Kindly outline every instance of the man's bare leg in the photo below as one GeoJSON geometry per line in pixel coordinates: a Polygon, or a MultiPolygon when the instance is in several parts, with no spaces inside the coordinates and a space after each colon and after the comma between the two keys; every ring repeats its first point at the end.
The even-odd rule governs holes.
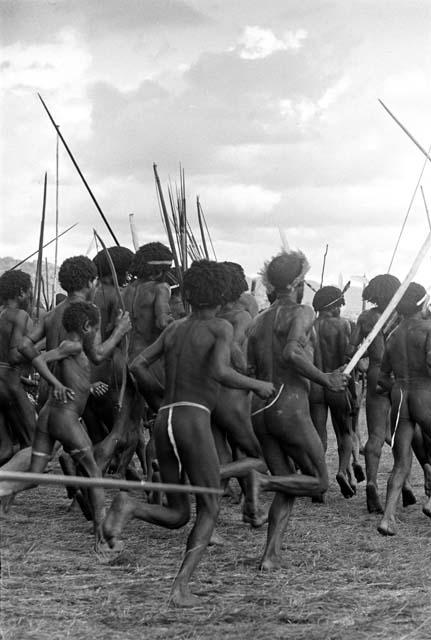
{"type": "Polygon", "coordinates": [[[340,487],[342,494],[345,498],[350,498],[355,495],[356,489],[352,484],[353,480],[350,472],[353,447],[353,442],[351,430],[351,419],[344,407],[335,406],[331,406],[331,412],[333,425],[337,441],[339,464],[336,479],[340,487]]]}
{"type": "Polygon", "coordinates": [[[377,474],[383,445],[385,441],[386,432],[390,408],[390,403],[388,398],[377,394],[372,386],[377,384],[376,372],[368,371],[368,384],[366,400],[366,414],[368,434],[368,439],[365,445],[365,457],[367,481],[366,491],[367,499],[367,508],[370,513],[383,513],[383,509],[379,497],[377,485],[377,474]]]}
{"type": "Polygon", "coordinates": [[[414,433],[414,424],[405,418],[401,417],[398,424],[393,449],[394,465],[387,484],[387,492],[385,508],[383,517],[378,527],[378,531],[383,535],[392,536],[396,534],[395,518],[396,508],[398,499],[402,490],[403,485],[411,469],[412,457],[412,452],[411,445],[414,433]]]}
{"type": "MultiPolygon", "coordinates": [[[[175,411],[174,436],[180,460],[177,458],[167,432],[166,412],[161,413],[156,421],[155,434],[157,454],[163,481],[177,484],[183,481],[185,472],[192,484],[217,488],[221,485],[218,459],[209,424],[209,418],[203,410],[189,407],[177,407],[175,411]],[[181,472],[179,465],[181,460],[181,472]]],[[[115,542],[128,520],[138,518],[150,523],[172,529],[182,527],[188,522],[190,515],[190,506],[188,497],[183,494],[168,493],[168,506],[138,503],[122,492],[115,499],[104,522],[104,534],[110,545],[115,542]]],[[[172,587],[171,602],[177,606],[193,606],[199,603],[199,599],[190,592],[189,581],[208,544],[215,525],[219,507],[219,500],[217,496],[197,496],[197,511],[196,520],[187,542],[186,552],[172,587]]]]}

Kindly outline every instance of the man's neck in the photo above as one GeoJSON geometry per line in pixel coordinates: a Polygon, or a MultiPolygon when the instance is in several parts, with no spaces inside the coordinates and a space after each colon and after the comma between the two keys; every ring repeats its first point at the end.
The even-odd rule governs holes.
{"type": "Polygon", "coordinates": [[[19,303],[18,301],[14,299],[9,299],[11,300],[7,300],[4,306],[13,309],[18,309],[19,307],[19,303]]]}
{"type": "Polygon", "coordinates": [[[84,302],[88,301],[88,294],[86,290],[82,290],[80,291],[76,291],[68,295],[67,300],[71,303],[84,301],[84,302]]]}
{"type": "Polygon", "coordinates": [[[278,300],[282,303],[290,302],[291,303],[297,303],[297,293],[295,289],[293,290],[288,290],[278,291],[276,292],[277,300],[278,300]]]}
{"type": "Polygon", "coordinates": [[[211,319],[215,317],[219,308],[218,306],[214,307],[206,307],[202,308],[192,307],[192,311],[191,316],[193,319],[200,320],[207,320],[211,319]]]}

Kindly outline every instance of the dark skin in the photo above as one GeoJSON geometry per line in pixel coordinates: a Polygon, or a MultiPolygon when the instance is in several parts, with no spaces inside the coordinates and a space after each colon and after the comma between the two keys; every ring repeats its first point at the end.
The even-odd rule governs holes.
{"type": "MultiPolygon", "coordinates": [[[[25,339],[32,326],[30,317],[27,312],[32,298],[32,287],[22,292],[15,299],[7,300],[0,315],[0,360],[6,366],[0,366],[0,400],[4,417],[17,435],[20,442],[21,447],[27,447],[31,444],[36,424],[35,411],[21,383],[19,366],[25,361],[19,350],[19,346],[25,339]]],[[[53,388],[54,395],[62,400],[68,398],[68,391],[50,371],[37,352],[33,351],[30,359],[33,365],[41,375],[53,388]]]]}
{"type": "MultiPolygon", "coordinates": [[[[377,475],[382,450],[389,428],[390,402],[388,397],[377,393],[377,383],[385,347],[384,333],[380,332],[368,349],[367,353],[369,360],[367,372],[366,407],[366,415],[368,438],[364,448],[367,482],[366,492],[367,498],[367,508],[370,513],[382,513],[383,511],[378,492],[377,475]]],[[[360,313],[356,327],[352,333],[348,350],[348,355],[353,355],[359,345],[370,332],[379,318],[385,307],[385,303],[360,313]]],[[[412,504],[415,500],[407,479],[403,491],[403,499],[405,504],[412,504]]]]}
{"type": "MultiPolygon", "coordinates": [[[[169,410],[160,410],[155,427],[155,437],[157,456],[163,482],[184,483],[186,475],[192,484],[219,489],[221,473],[217,453],[211,431],[210,412],[215,408],[221,384],[239,389],[251,390],[266,398],[273,393],[273,384],[249,378],[235,371],[230,365],[230,352],[233,336],[232,326],[225,320],[216,317],[217,307],[200,309],[192,307],[192,314],[185,319],[176,321],[165,330],[152,346],[147,348],[132,364],[132,372],[147,369],[157,360],[164,357],[166,382],[163,405],[184,401],[203,405],[207,410],[191,406],[182,406],[174,409],[171,417],[178,458],[169,437],[169,410]]],[[[188,497],[183,494],[168,493],[168,507],[137,502],[125,493],[120,493],[114,501],[105,522],[104,531],[106,538],[115,542],[125,523],[134,517],[168,528],[178,528],[185,525],[190,517],[190,505],[188,497]]],[[[187,541],[186,553],[172,587],[171,600],[176,606],[194,606],[200,600],[190,592],[189,581],[211,538],[219,509],[219,497],[212,495],[198,495],[196,499],[196,520],[187,541]]],[[[235,465],[240,466],[240,462],[228,464],[224,470],[228,477],[235,474],[235,465]]]]}
{"type": "MultiPolygon", "coordinates": [[[[88,353],[94,354],[94,342],[100,334],[100,323],[92,327],[87,320],[80,333],[73,332],[66,334],[66,339],[56,348],[45,353],[41,358],[46,363],[57,362],[56,372],[60,380],[70,392],[67,398],[58,400],[52,393],[43,408],[38,420],[33,443],[30,472],[42,473],[51,457],[55,442],[59,441],[65,450],[72,456],[82,472],[89,477],[101,477],[102,474],[95,460],[91,441],[80,420],[87,402],[91,387],[91,371],[88,353]]],[[[91,487],[88,491],[93,516],[95,535],[95,548],[98,553],[111,549],[104,542],[101,533],[101,527],[105,514],[103,489],[91,487]]],[[[117,321],[117,325],[108,342],[103,343],[104,352],[107,357],[130,328],[129,315],[125,315],[117,321]]],[[[16,491],[34,486],[17,483],[16,491]]]]}
{"type": "Polygon", "coordinates": [[[412,447],[424,470],[427,501],[423,507],[423,513],[431,518],[431,426],[430,422],[431,402],[431,320],[423,318],[419,309],[417,313],[404,317],[387,341],[379,379],[379,390],[389,391],[392,405],[391,414],[391,426],[394,433],[393,442],[394,465],[388,481],[386,501],[383,517],[377,530],[383,535],[396,535],[395,517],[397,502],[409,474],[412,461],[412,447]]]}
{"type": "MultiPolygon", "coordinates": [[[[348,499],[356,493],[356,483],[351,467],[351,459],[353,452],[353,435],[351,409],[351,401],[347,394],[335,393],[319,387],[313,402],[313,395],[310,395],[310,411],[312,419],[326,450],[326,428],[328,409],[331,413],[332,422],[336,436],[338,448],[339,466],[336,478],[342,493],[348,499]]],[[[319,361],[319,368],[326,372],[333,371],[343,366],[351,332],[349,320],[340,317],[340,305],[327,310],[321,310],[315,323],[317,356],[319,361]]]]}
{"type": "MultiPolygon", "coordinates": [[[[92,364],[91,375],[93,385],[103,383],[109,392],[103,395],[91,397],[88,402],[84,414],[84,419],[90,436],[95,446],[95,457],[99,467],[102,472],[106,471],[115,456],[117,456],[117,469],[123,477],[138,443],[141,418],[137,393],[124,365],[127,354],[125,350],[125,341],[111,355],[109,359],[105,359],[101,364],[92,364]],[[117,405],[119,397],[123,375],[126,375],[126,388],[121,409],[117,405]]],[[[101,334],[103,339],[107,339],[115,328],[121,302],[118,291],[114,285],[111,275],[101,278],[95,292],[94,301],[101,313],[101,334]]],[[[117,274],[119,283],[125,281],[125,274],[117,274]]]]}
{"type": "Polygon", "coordinates": [[[310,343],[315,314],[311,308],[298,303],[302,298],[303,282],[295,288],[277,291],[277,300],[267,311],[259,315],[254,321],[248,344],[249,361],[254,367],[258,377],[272,381],[278,390],[284,383],[284,388],[277,402],[254,417],[254,427],[259,438],[267,465],[273,475],[265,476],[254,472],[257,487],[265,491],[276,491],[269,513],[269,522],[266,546],[260,565],[261,569],[268,570],[280,567],[282,541],[296,496],[319,496],[328,489],[328,480],[323,445],[310,417],[309,406],[309,380],[315,382],[334,392],[343,391],[347,383],[347,376],[339,372],[324,373],[312,363],[313,353],[310,343]],[[295,466],[301,470],[301,474],[295,473],[295,466]]]}
{"type": "MultiPolygon", "coordinates": [[[[251,409],[251,399],[248,391],[221,386],[216,407],[213,413],[213,426],[216,444],[225,436],[228,440],[235,459],[240,454],[244,467],[244,476],[253,468],[265,473],[266,466],[262,458],[262,454],[259,443],[253,429],[250,413],[251,409]]],[[[231,350],[231,363],[234,369],[245,374],[247,370],[246,350],[247,344],[247,332],[252,321],[251,315],[244,308],[240,301],[226,303],[217,315],[232,324],[233,332],[233,338],[231,350]]],[[[242,486],[246,496],[243,516],[245,520],[254,526],[261,526],[266,521],[266,517],[258,513],[257,505],[253,504],[253,496],[247,491],[247,482],[243,481],[242,486]]],[[[218,448],[221,462],[226,462],[230,458],[218,448]]]]}
{"type": "MultiPolygon", "coordinates": [[[[132,328],[129,344],[129,361],[132,362],[134,358],[155,341],[163,330],[173,321],[173,317],[170,304],[171,300],[171,293],[170,286],[164,282],[166,271],[154,269],[153,274],[147,279],[138,279],[129,284],[123,292],[124,307],[129,311],[132,322],[132,328]]],[[[153,413],[157,412],[162,400],[164,391],[164,376],[163,363],[160,359],[154,363],[150,370],[144,370],[140,369],[135,372],[135,380],[139,391],[153,413]]],[[[153,461],[155,457],[154,441],[150,430],[150,441],[145,445],[144,437],[141,433],[137,446],[137,450],[142,466],[146,468],[148,482],[153,479],[153,461]]],[[[145,409],[141,408],[141,415],[145,415],[145,409]]]]}

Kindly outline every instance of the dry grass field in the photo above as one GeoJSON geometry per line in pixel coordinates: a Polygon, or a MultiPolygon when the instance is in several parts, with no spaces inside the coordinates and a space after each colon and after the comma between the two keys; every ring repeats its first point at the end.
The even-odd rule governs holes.
{"type": "MultiPolygon", "coordinates": [[[[414,640],[431,638],[431,522],[422,514],[423,482],[419,466],[414,462],[412,482],[419,503],[399,512],[398,535],[394,538],[382,538],[376,531],[378,517],[367,514],[365,503],[365,486],[361,484],[356,498],[345,500],[339,492],[335,480],[335,443],[331,436],[328,457],[331,481],[327,505],[314,505],[308,498],[297,501],[285,540],[283,568],[271,574],[259,573],[257,563],[265,541],[265,528],[252,530],[242,523],[239,506],[224,498],[218,528],[226,540],[225,546],[211,548],[204,557],[192,584],[192,590],[202,596],[202,605],[196,609],[180,610],[168,607],[170,584],[179,564],[188,530],[167,531],[135,520],[126,527],[127,545],[125,552],[109,564],[100,563],[93,553],[90,527],[79,512],[69,513],[64,489],[43,487],[19,496],[11,510],[1,521],[2,564],[1,583],[1,628],[4,640],[87,639],[128,640],[177,638],[185,640],[238,638],[310,640],[336,639],[363,640],[376,639],[414,640]]],[[[380,476],[380,488],[383,493],[392,461],[389,448],[385,447],[380,476]]]]}

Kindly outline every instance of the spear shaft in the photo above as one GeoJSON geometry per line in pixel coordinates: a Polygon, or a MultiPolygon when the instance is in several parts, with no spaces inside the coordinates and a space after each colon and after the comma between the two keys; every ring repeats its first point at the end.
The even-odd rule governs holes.
{"type": "MultiPolygon", "coordinates": [[[[42,246],[45,248],[54,242],[73,228],[77,226],[78,223],[75,223],[58,235],[42,246]]],[[[16,264],[11,268],[7,271],[11,271],[17,268],[23,264],[38,253],[39,249],[28,256],[27,256],[27,257],[16,264]]]]}
{"type": "Polygon", "coordinates": [[[383,102],[379,98],[379,102],[386,111],[398,125],[406,134],[412,141],[420,150],[431,163],[431,157],[429,154],[412,135],[407,129],[395,116],[383,102]]]}
{"type": "Polygon", "coordinates": [[[198,220],[201,236],[204,251],[205,257],[208,261],[209,256],[203,225],[201,207],[200,203],[199,196],[197,196],[197,208],[198,220]]]}
{"type": "Polygon", "coordinates": [[[112,237],[117,246],[121,246],[115,235],[108,221],[103,212],[92,191],[78,165],[61,132],[59,126],[57,126],[51,114],[42,98],[40,94],[37,94],[47,114],[66,150],[70,158],[83,182],[88,192],[112,237]]]}
{"type": "Polygon", "coordinates": [[[169,218],[161,186],[160,181],[157,170],[157,166],[154,162],[153,169],[162,212],[164,222],[167,233],[170,246],[173,256],[179,284],[182,290],[182,273],[178,258],[169,218]]]}
{"type": "Polygon", "coordinates": [[[46,204],[47,182],[47,172],[45,172],[44,179],[43,201],[41,223],[40,228],[39,247],[35,281],[36,297],[36,318],[39,319],[39,310],[41,293],[42,275],[42,266],[43,246],[44,228],[45,224],[46,204]]]}
{"type": "Polygon", "coordinates": [[[134,489],[144,491],[151,489],[152,490],[174,493],[186,493],[222,495],[224,491],[218,488],[168,483],[156,483],[144,481],[130,481],[118,479],[86,477],[78,476],[67,476],[52,474],[44,474],[29,472],[7,471],[8,470],[0,471],[0,489],[3,481],[19,481],[35,483],[39,484],[87,487],[99,487],[109,489],[121,489],[130,490],[134,489]]]}

